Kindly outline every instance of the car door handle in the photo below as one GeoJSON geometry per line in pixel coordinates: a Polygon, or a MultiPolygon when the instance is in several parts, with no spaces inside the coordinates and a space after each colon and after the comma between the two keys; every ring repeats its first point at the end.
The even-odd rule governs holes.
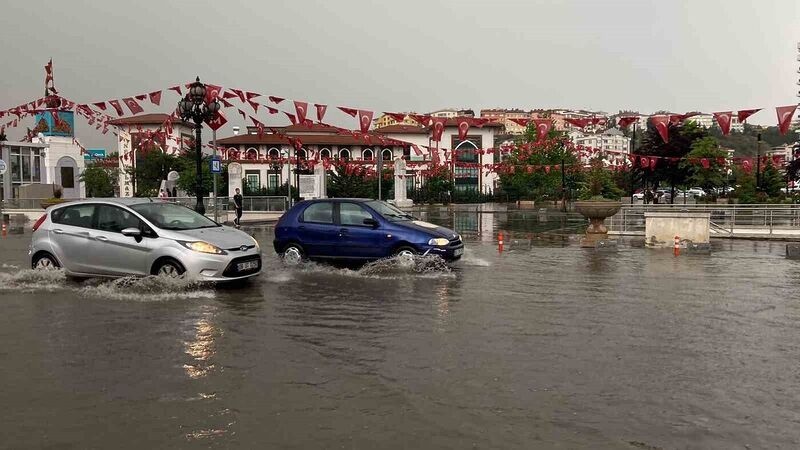
{"type": "Polygon", "coordinates": [[[53,232],[56,234],[62,234],[64,233],[63,230],[59,229],[53,229],[53,232]]]}
{"type": "Polygon", "coordinates": [[[95,238],[97,241],[106,242],[108,241],[108,238],[104,236],[95,236],[95,238]]]}
{"type": "Polygon", "coordinates": [[[305,226],[299,226],[298,229],[300,230],[304,230],[306,229],[305,226]]]}
{"type": "Polygon", "coordinates": [[[338,231],[340,231],[340,233],[349,233],[349,230],[346,228],[342,228],[338,231]]]}

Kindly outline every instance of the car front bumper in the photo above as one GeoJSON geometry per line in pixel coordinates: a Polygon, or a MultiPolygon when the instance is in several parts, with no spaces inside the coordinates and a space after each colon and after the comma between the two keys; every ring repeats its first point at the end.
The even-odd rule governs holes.
{"type": "Polygon", "coordinates": [[[424,245],[420,246],[420,252],[424,255],[436,255],[448,261],[454,261],[459,259],[463,256],[464,248],[463,242],[455,245],[441,246],[436,246],[424,245]]]}
{"type": "Polygon", "coordinates": [[[186,270],[186,276],[191,279],[203,282],[227,282],[245,279],[256,276],[261,272],[263,264],[260,251],[253,249],[245,252],[234,252],[224,255],[200,254],[193,252],[189,258],[184,258],[181,262],[186,270]],[[257,262],[257,267],[244,270],[238,270],[239,263],[248,263],[250,262],[257,262]]]}

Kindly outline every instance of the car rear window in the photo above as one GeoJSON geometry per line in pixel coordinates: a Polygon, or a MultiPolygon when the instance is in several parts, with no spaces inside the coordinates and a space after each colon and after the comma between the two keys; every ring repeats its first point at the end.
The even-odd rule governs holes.
{"type": "Polygon", "coordinates": [[[321,202],[312,204],[305,209],[302,214],[302,222],[308,222],[333,224],[333,204],[329,202],[321,202]]]}

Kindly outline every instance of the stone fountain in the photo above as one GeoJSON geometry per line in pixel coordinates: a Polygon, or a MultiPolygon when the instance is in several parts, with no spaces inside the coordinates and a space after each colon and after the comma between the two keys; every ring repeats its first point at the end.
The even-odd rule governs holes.
{"type": "Polygon", "coordinates": [[[604,200],[598,200],[578,201],[574,203],[575,210],[585,217],[589,219],[590,224],[586,231],[586,235],[581,242],[581,247],[596,247],[598,241],[604,240],[608,238],[608,230],[604,224],[605,219],[614,215],[621,209],[621,202],[617,201],[602,199],[604,200]]]}

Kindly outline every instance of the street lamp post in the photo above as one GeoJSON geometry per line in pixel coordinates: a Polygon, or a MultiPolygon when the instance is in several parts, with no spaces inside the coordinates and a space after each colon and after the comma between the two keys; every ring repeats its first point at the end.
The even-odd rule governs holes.
{"type": "Polygon", "coordinates": [[[761,187],[761,160],[760,153],[761,135],[760,131],[757,135],[757,163],[756,186],[756,191],[760,193],[761,187]]]}
{"type": "Polygon", "coordinates": [[[202,143],[201,139],[202,123],[215,117],[220,108],[219,102],[214,98],[210,102],[206,102],[206,87],[197,77],[195,82],[189,86],[189,91],[185,97],[179,101],[177,111],[183,121],[195,123],[195,146],[196,168],[196,185],[195,187],[197,202],[194,210],[201,214],[205,214],[205,208],[203,203],[202,182],[202,143]]]}

